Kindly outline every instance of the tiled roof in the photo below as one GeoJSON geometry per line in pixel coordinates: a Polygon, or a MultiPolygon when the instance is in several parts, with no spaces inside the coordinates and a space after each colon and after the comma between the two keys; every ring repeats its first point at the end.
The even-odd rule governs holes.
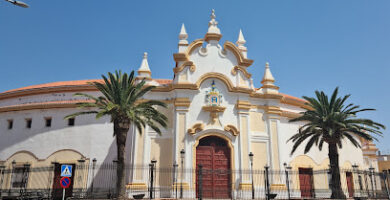
{"type": "MultiPolygon", "coordinates": [[[[42,84],[29,86],[15,89],[9,90],[1,93],[11,93],[13,92],[27,90],[45,88],[59,87],[72,86],[81,86],[88,85],[89,82],[103,82],[103,80],[101,79],[92,79],[88,80],[84,80],[68,81],[55,82],[42,84]]],[[[169,79],[152,79],[155,81],[160,84],[169,84],[173,81],[169,79]]]]}

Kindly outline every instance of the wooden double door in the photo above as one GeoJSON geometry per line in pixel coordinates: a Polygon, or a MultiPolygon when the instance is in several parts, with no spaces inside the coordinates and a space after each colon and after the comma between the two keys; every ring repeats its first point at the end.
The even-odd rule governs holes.
{"type": "Polygon", "coordinates": [[[231,198],[231,180],[230,153],[230,149],[227,145],[227,142],[221,138],[214,136],[210,136],[204,138],[200,140],[199,144],[196,149],[196,167],[198,173],[199,171],[199,165],[202,165],[202,183],[200,187],[199,180],[199,175],[197,175],[196,181],[197,197],[199,197],[199,190],[202,186],[202,198],[231,198]]]}
{"type": "Polygon", "coordinates": [[[313,197],[313,188],[314,190],[313,183],[313,172],[311,168],[299,168],[299,181],[300,185],[301,197],[305,198],[306,197],[310,198],[313,197]]]}

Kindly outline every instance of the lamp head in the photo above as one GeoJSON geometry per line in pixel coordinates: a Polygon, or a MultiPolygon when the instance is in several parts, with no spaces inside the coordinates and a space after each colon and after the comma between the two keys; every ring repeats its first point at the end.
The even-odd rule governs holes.
{"type": "Polygon", "coordinates": [[[254,155],[251,151],[248,156],[249,156],[250,161],[253,162],[253,159],[254,155]]]}
{"type": "Polygon", "coordinates": [[[185,150],[183,148],[180,152],[180,155],[182,159],[185,157],[185,150]]]}

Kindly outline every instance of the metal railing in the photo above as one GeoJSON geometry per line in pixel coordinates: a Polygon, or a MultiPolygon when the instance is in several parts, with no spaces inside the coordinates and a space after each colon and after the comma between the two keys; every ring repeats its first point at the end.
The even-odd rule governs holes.
{"type": "MultiPolygon", "coordinates": [[[[245,170],[209,169],[205,166],[199,166],[195,169],[183,169],[177,165],[165,168],[159,166],[154,162],[147,166],[125,166],[127,183],[126,190],[128,198],[144,198],[155,199],[165,198],[176,199],[181,198],[196,199],[274,199],[326,199],[331,197],[331,176],[330,169],[314,170],[308,168],[273,170],[267,167],[261,169],[245,170]]],[[[0,166],[0,198],[5,199],[62,199],[62,189],[59,184],[60,175],[59,170],[59,163],[54,163],[49,166],[32,166],[28,165],[12,166],[0,166]]],[[[117,163],[111,163],[97,164],[81,162],[74,165],[71,181],[71,185],[66,191],[66,198],[83,199],[114,199],[117,194],[116,181],[117,163]]],[[[389,185],[390,181],[386,172],[375,172],[371,170],[361,170],[353,169],[340,169],[341,188],[347,198],[389,199],[389,185]]]]}

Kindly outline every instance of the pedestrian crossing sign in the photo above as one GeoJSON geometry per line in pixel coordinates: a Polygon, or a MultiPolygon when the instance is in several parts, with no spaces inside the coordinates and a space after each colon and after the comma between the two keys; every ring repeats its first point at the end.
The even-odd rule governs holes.
{"type": "Polygon", "coordinates": [[[72,165],[61,165],[61,177],[71,177],[72,175],[72,165]]]}

